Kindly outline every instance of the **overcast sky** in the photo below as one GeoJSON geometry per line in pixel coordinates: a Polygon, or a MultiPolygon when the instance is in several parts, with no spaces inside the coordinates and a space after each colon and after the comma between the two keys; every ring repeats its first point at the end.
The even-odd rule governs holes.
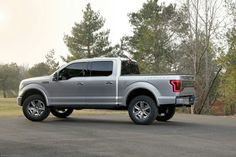
{"type": "Polygon", "coordinates": [[[0,0],[0,63],[4,63],[15,62],[19,64],[33,65],[34,64],[44,60],[45,54],[51,49],[55,49],[57,56],[68,54],[68,50],[63,41],[64,34],[68,34],[76,21],[79,22],[82,18],[82,9],[84,9],[87,3],[90,2],[93,9],[97,11],[99,10],[101,14],[106,20],[105,27],[110,29],[110,41],[115,45],[123,35],[132,33],[128,19],[127,14],[139,10],[142,6],[142,4],[147,0],[0,0]]]}
{"type": "MultiPolygon", "coordinates": [[[[131,35],[132,31],[127,16],[128,13],[135,12],[140,9],[146,0],[0,0],[0,63],[8,63],[15,62],[21,65],[23,64],[31,66],[36,63],[45,61],[45,55],[52,49],[56,50],[56,54],[59,60],[61,56],[65,56],[69,53],[67,48],[63,41],[64,34],[69,34],[75,22],[81,22],[83,14],[81,10],[85,9],[86,4],[90,2],[92,7],[96,11],[100,11],[101,15],[106,19],[105,28],[110,29],[110,41],[114,44],[118,43],[121,37],[125,35],[131,35]]],[[[187,0],[159,0],[160,3],[164,1],[167,5],[170,3],[178,3],[179,6],[187,0]]],[[[222,9],[219,13],[219,17],[220,19],[224,11],[222,9]]],[[[221,3],[221,0],[217,1],[221,3]]]]}

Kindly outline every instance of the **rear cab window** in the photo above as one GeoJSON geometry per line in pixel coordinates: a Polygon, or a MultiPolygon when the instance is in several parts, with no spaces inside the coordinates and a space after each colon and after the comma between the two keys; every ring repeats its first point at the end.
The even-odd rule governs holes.
{"type": "Polygon", "coordinates": [[[121,75],[133,75],[140,74],[139,68],[137,63],[133,61],[129,60],[124,60],[126,61],[122,61],[121,66],[121,75]]]}

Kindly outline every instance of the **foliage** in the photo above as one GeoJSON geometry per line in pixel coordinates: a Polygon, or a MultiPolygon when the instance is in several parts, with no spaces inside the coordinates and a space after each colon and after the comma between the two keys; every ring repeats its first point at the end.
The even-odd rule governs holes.
{"type": "Polygon", "coordinates": [[[15,63],[9,64],[4,64],[0,65],[0,90],[4,98],[9,97],[15,97],[17,94],[20,81],[26,78],[39,76],[51,74],[53,72],[58,68],[59,62],[56,62],[54,56],[56,51],[52,50],[44,57],[46,58],[46,62],[44,64],[44,62],[36,64],[32,67],[29,69],[25,66],[19,66],[15,63]]]}
{"type": "Polygon", "coordinates": [[[49,53],[45,56],[46,60],[45,64],[47,64],[49,68],[49,74],[53,73],[55,71],[59,68],[59,63],[60,62],[56,61],[55,56],[55,51],[53,48],[50,52],[49,50],[49,53]]]}
{"type": "MultiPolygon", "coordinates": [[[[123,57],[131,57],[138,61],[142,73],[165,73],[190,74],[194,75],[198,101],[195,105],[195,113],[208,113],[211,109],[211,105],[219,98],[226,104],[224,109],[226,114],[231,114],[235,111],[236,97],[236,32],[235,24],[236,22],[236,3],[232,0],[227,1],[222,5],[223,1],[217,0],[211,0],[205,1],[199,0],[191,1],[187,0],[180,8],[173,4],[167,5],[156,0],[147,0],[139,10],[128,15],[133,32],[132,36],[125,36],[121,38],[120,42],[112,47],[109,41],[109,30],[104,29],[105,20],[100,14],[92,9],[89,2],[83,12],[83,19],[74,25],[70,34],[64,36],[64,41],[69,50],[70,54],[61,58],[66,62],[82,58],[87,58],[104,56],[123,57]],[[224,5],[227,9],[228,15],[234,23],[226,36],[222,36],[223,32],[221,21],[217,17],[217,12],[220,12],[224,5]],[[227,48],[218,46],[219,39],[227,39],[227,48]]],[[[55,51],[51,50],[45,57],[47,61],[36,64],[29,70],[25,67],[12,64],[0,65],[0,92],[2,89],[4,97],[8,96],[12,91],[16,92],[20,81],[25,78],[46,75],[50,74],[59,68],[59,63],[55,58],[55,51]]]]}
{"type": "Polygon", "coordinates": [[[224,19],[218,19],[217,15],[218,15],[223,8],[222,1],[217,0],[213,0],[203,1],[202,0],[190,1],[188,0],[186,4],[184,4],[188,19],[188,29],[178,49],[180,57],[180,63],[177,59],[177,66],[175,66],[175,69],[179,69],[178,72],[183,71],[188,74],[193,74],[195,78],[196,97],[197,96],[199,100],[195,103],[193,111],[198,114],[204,113],[208,113],[212,104],[217,100],[218,96],[216,89],[219,83],[219,76],[221,69],[217,64],[216,60],[219,49],[219,39],[223,38],[222,33],[224,31],[221,27],[224,19]]]}
{"type": "Polygon", "coordinates": [[[48,54],[47,53],[45,57],[46,61],[44,62],[38,63],[34,65],[33,64],[33,68],[32,66],[28,71],[30,77],[35,77],[47,75],[51,74],[59,68],[59,63],[60,62],[56,61],[55,56],[55,51],[52,49],[48,54]]]}
{"type": "Polygon", "coordinates": [[[110,54],[109,54],[106,56],[113,57],[120,57],[129,58],[128,55],[127,51],[128,52],[131,52],[129,45],[129,37],[125,36],[121,38],[120,43],[115,45],[112,50],[110,54]]]}
{"type": "Polygon", "coordinates": [[[88,58],[100,56],[107,55],[111,52],[112,48],[108,39],[109,34],[109,30],[107,30],[103,31],[102,29],[104,25],[105,21],[101,16],[99,12],[95,12],[91,7],[90,3],[88,3],[86,7],[85,11],[83,11],[83,20],[79,23],[75,23],[75,25],[72,29],[71,36],[69,35],[65,35],[64,40],[65,43],[69,49],[70,53],[66,58],[62,57],[63,60],[67,62],[77,59],[84,58],[88,58]]]}
{"type": "Polygon", "coordinates": [[[28,70],[30,71],[28,71],[30,76],[33,77],[43,76],[51,74],[50,73],[50,67],[45,63],[41,62],[41,63],[36,64],[32,67],[28,70]]]}
{"type": "Polygon", "coordinates": [[[175,54],[174,48],[176,43],[175,42],[179,35],[183,34],[188,26],[186,22],[185,16],[183,10],[177,10],[175,5],[171,4],[167,6],[164,4],[158,5],[158,0],[148,0],[138,12],[134,12],[129,14],[130,22],[133,28],[133,36],[130,37],[129,42],[132,51],[130,52],[137,61],[139,62],[141,71],[145,72],[160,73],[165,72],[169,72],[172,70],[172,66],[174,62],[174,58],[173,57],[175,54]]]}
{"type": "Polygon", "coordinates": [[[229,48],[227,54],[222,56],[221,57],[219,60],[223,67],[225,71],[226,72],[222,73],[221,79],[221,83],[219,87],[218,88],[219,93],[221,94],[221,98],[223,98],[225,102],[225,113],[228,114],[233,114],[235,110],[236,106],[236,62],[236,29],[234,28],[230,29],[227,34],[229,48]]]}
{"type": "Polygon", "coordinates": [[[158,0],[148,0],[139,11],[129,14],[130,22],[133,28],[133,35],[128,38],[128,50],[139,63],[141,72],[146,73],[167,73],[190,74],[194,75],[198,101],[195,106],[195,113],[208,112],[211,103],[214,102],[217,96],[216,87],[219,84],[218,77],[221,68],[218,68],[216,61],[217,48],[215,42],[212,37],[218,28],[219,24],[215,17],[215,15],[218,10],[218,6],[214,5],[210,6],[211,2],[215,2],[215,0],[211,0],[210,2],[203,3],[198,4],[199,0],[195,2],[191,1],[191,6],[186,4],[177,9],[175,4],[166,5],[163,3],[159,5],[158,0]],[[205,6],[210,9],[206,9],[203,15],[199,13],[205,6]]]}
{"type": "Polygon", "coordinates": [[[8,96],[6,95],[12,94],[13,91],[17,91],[19,82],[20,82],[20,78],[19,67],[14,63],[10,64],[8,64],[0,65],[0,90],[4,91],[3,92],[3,97],[5,98],[8,96]]]}

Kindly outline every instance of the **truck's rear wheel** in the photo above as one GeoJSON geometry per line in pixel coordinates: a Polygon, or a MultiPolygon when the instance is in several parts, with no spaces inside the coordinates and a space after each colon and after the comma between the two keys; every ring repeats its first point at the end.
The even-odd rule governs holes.
{"type": "Polygon", "coordinates": [[[175,113],[175,106],[162,106],[164,107],[160,107],[159,111],[158,109],[159,113],[158,116],[156,118],[157,121],[167,121],[173,117],[175,113]]]}
{"type": "Polygon", "coordinates": [[[155,101],[151,98],[147,96],[143,95],[142,96],[138,96],[136,97],[132,100],[131,101],[128,107],[128,110],[130,118],[132,119],[134,123],[144,125],[150,124],[154,121],[157,116],[158,113],[157,108],[155,101]]]}
{"type": "Polygon", "coordinates": [[[65,118],[72,114],[73,110],[74,109],[53,109],[55,108],[51,109],[51,113],[55,116],[59,118],[65,118]]]}
{"type": "Polygon", "coordinates": [[[32,95],[27,98],[26,99],[23,103],[23,112],[26,118],[32,121],[41,121],[47,118],[50,113],[50,110],[46,105],[45,101],[42,96],[38,95],[32,95]]]}

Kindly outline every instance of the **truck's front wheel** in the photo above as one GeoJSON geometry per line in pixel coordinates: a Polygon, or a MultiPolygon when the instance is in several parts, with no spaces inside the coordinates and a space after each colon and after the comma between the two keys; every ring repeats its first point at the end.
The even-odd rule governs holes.
{"type": "Polygon", "coordinates": [[[128,107],[129,115],[131,119],[132,119],[134,123],[144,125],[150,124],[154,121],[157,116],[158,113],[156,104],[154,100],[148,96],[142,95],[143,96],[138,96],[136,97],[132,100],[131,101],[128,107]]]}
{"type": "Polygon", "coordinates": [[[50,113],[50,110],[46,105],[45,101],[42,96],[38,95],[32,95],[27,98],[26,99],[23,103],[23,112],[26,118],[32,121],[41,121],[47,118],[50,113]]]}
{"type": "Polygon", "coordinates": [[[159,108],[159,113],[157,117],[156,118],[157,121],[167,121],[173,117],[175,113],[175,106],[168,106],[164,107],[165,106],[159,108]]]}
{"type": "Polygon", "coordinates": [[[73,110],[74,109],[51,109],[51,113],[55,116],[59,118],[65,118],[72,114],[73,110]]]}

